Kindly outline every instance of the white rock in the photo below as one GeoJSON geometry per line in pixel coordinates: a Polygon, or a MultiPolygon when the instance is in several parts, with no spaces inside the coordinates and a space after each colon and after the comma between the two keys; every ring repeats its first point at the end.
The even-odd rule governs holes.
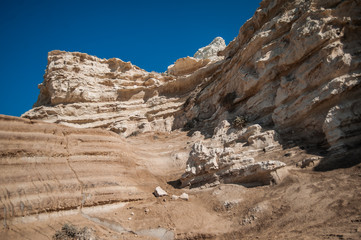
{"type": "Polygon", "coordinates": [[[177,60],[174,64],[169,66],[167,72],[172,75],[177,76],[185,75],[190,74],[203,67],[207,65],[211,61],[208,59],[198,59],[191,57],[184,57],[186,58],[181,58],[177,60]]]}
{"type": "Polygon", "coordinates": [[[248,183],[252,182],[262,184],[269,184],[273,177],[272,172],[286,165],[278,161],[271,161],[255,162],[253,155],[257,155],[265,150],[273,150],[275,146],[279,146],[278,139],[278,134],[273,130],[262,132],[262,128],[259,124],[252,125],[242,129],[231,129],[229,122],[224,119],[214,131],[214,135],[208,145],[204,142],[196,142],[193,146],[188,158],[185,172],[181,178],[182,186],[198,185],[213,186],[222,183],[248,183]],[[243,141],[248,144],[247,147],[240,146],[236,144],[230,144],[237,141],[243,141]],[[236,147],[242,149],[238,149],[236,154],[236,147]]]}
{"type": "Polygon", "coordinates": [[[251,135],[248,139],[248,141],[249,145],[256,149],[260,149],[268,147],[275,146],[279,145],[278,141],[279,137],[277,133],[273,130],[270,130],[265,132],[253,135],[251,135]]]}
{"type": "Polygon", "coordinates": [[[155,188],[154,195],[157,197],[161,197],[169,195],[166,193],[168,192],[166,192],[159,186],[155,188]]]}
{"type": "Polygon", "coordinates": [[[186,193],[182,193],[179,197],[180,199],[188,201],[189,199],[189,195],[186,193]]]}
{"type": "Polygon", "coordinates": [[[217,56],[217,53],[220,51],[224,50],[226,47],[226,45],[224,39],[221,37],[216,37],[210,44],[206,46],[199,49],[198,50],[194,55],[194,58],[199,59],[210,59],[213,61],[217,61],[222,59],[222,57],[217,56]]]}

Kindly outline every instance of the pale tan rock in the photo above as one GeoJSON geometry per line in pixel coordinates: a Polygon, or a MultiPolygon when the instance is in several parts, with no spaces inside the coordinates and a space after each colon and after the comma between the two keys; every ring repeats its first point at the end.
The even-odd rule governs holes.
{"type": "Polygon", "coordinates": [[[274,171],[285,166],[284,163],[277,161],[264,161],[256,162],[252,156],[256,156],[260,153],[266,151],[270,151],[279,146],[278,139],[278,134],[273,130],[263,131],[260,125],[252,125],[242,129],[236,129],[232,128],[228,121],[224,120],[215,128],[213,138],[208,141],[198,142],[194,143],[188,159],[185,171],[181,178],[182,187],[191,186],[212,186],[222,183],[261,184],[269,184],[275,177],[274,171]],[[234,143],[238,141],[243,141],[245,145],[238,145],[234,143]]]}
{"type": "Polygon", "coordinates": [[[190,74],[201,68],[205,66],[212,61],[208,59],[198,59],[191,57],[184,57],[186,58],[181,58],[177,60],[174,64],[168,67],[168,73],[175,76],[178,76],[190,74]]]}
{"type": "MultiPolygon", "coordinates": [[[[288,173],[282,162],[269,160],[263,152],[279,147],[279,137],[285,136],[294,140],[301,139],[309,143],[324,144],[331,151],[338,151],[342,161],[349,161],[347,152],[359,157],[353,150],[361,145],[360,98],[361,94],[360,17],[361,2],[353,0],[311,0],[307,1],[263,0],[253,17],[242,26],[237,37],[220,54],[221,61],[205,58],[180,60],[179,75],[151,73],[118,59],[100,59],[86,54],[55,51],[49,53],[48,65],[38,100],[33,109],[23,115],[31,120],[0,116],[1,164],[2,208],[0,214],[4,227],[1,234],[10,240],[25,236],[35,239],[52,236],[48,223],[59,225],[63,221],[79,220],[87,225],[92,223],[79,214],[101,209],[101,217],[118,223],[123,220],[103,213],[105,209],[122,206],[126,203],[139,206],[133,211],[139,211],[143,203],[152,208],[149,216],[168,216],[147,225],[155,226],[159,223],[169,226],[182,226],[176,231],[180,238],[196,238],[207,233],[211,237],[228,237],[229,233],[248,234],[232,227],[239,219],[237,215],[230,219],[220,211],[214,216],[201,205],[192,206],[194,202],[162,202],[164,209],[148,202],[150,192],[165,179],[174,179],[174,172],[166,176],[161,174],[169,165],[160,162],[177,161],[184,165],[184,155],[189,150],[181,149],[182,153],[158,158],[153,157],[140,160],[139,154],[153,154],[145,147],[138,154],[136,138],[132,145],[117,135],[97,128],[110,130],[124,136],[131,136],[150,131],[168,132],[182,128],[188,123],[192,123],[191,131],[199,130],[191,141],[203,141],[193,146],[182,181],[183,186],[214,186],[224,182],[252,186],[281,181],[288,173]],[[247,116],[250,120],[243,129],[234,129],[231,123],[236,116],[247,116]],[[95,128],[91,129],[76,129],[32,120],[37,119],[79,128],[95,128]],[[197,230],[193,233],[195,222],[179,221],[183,217],[203,220],[196,222],[197,230]],[[169,206],[181,205],[182,211],[169,212],[169,206]],[[49,220],[56,216],[62,218],[49,220]]],[[[252,201],[244,201],[244,207],[252,210],[240,223],[250,224],[264,217],[255,214],[248,202],[263,201],[264,196],[270,196],[268,216],[275,210],[280,213],[299,212],[295,219],[305,219],[301,214],[314,214],[310,218],[315,223],[332,221],[335,214],[317,214],[328,212],[324,206],[330,206],[328,197],[332,195],[332,202],[344,202],[336,211],[349,207],[347,212],[355,212],[358,193],[350,194],[349,185],[359,186],[350,172],[339,169],[337,176],[327,173],[321,175],[298,173],[290,178],[286,185],[276,189],[269,188],[244,190],[238,185],[232,192],[241,191],[240,197],[251,197],[252,201]],[[310,195],[310,189],[326,189],[323,194],[316,192],[310,195]],[[320,210],[315,214],[315,206],[320,210]],[[297,199],[290,204],[290,199],[297,199]],[[304,182],[310,185],[305,188],[304,182]]],[[[296,238],[298,233],[287,229],[266,229],[260,237],[266,237],[273,232],[296,238]]],[[[319,161],[308,157],[302,160],[299,166],[311,167],[319,161]]],[[[137,227],[147,223],[137,213],[130,223],[137,227]]],[[[344,222],[356,224],[359,218],[353,213],[354,219],[347,218],[344,222]]],[[[95,229],[106,232],[105,236],[112,235],[104,225],[95,229]]],[[[350,235],[349,226],[340,229],[340,233],[350,235]]],[[[321,236],[319,232],[306,232],[307,237],[321,236]]],[[[160,229],[156,237],[165,237],[166,230],[160,229]]],[[[332,224],[327,224],[332,227],[323,231],[328,234],[333,231],[332,224]]],[[[204,193],[195,203],[209,196],[204,193]]],[[[220,204],[210,199],[212,207],[220,204]]],[[[301,230],[310,226],[300,223],[301,230]]]]}
{"type": "Polygon", "coordinates": [[[58,217],[76,215],[81,211],[85,213],[96,211],[97,207],[101,206],[102,211],[110,210],[123,207],[127,201],[134,201],[147,198],[148,193],[141,188],[134,158],[127,157],[123,154],[127,151],[128,156],[132,155],[129,145],[123,138],[111,132],[98,129],[77,129],[55,124],[15,117],[0,115],[0,136],[1,146],[0,150],[2,167],[0,169],[0,184],[6,191],[0,193],[1,199],[7,199],[2,202],[0,216],[2,220],[10,225],[16,224],[16,221],[36,221],[58,217]],[[104,206],[104,202],[110,204],[104,206]]]}
{"type": "Polygon", "coordinates": [[[273,130],[269,130],[262,133],[252,135],[248,138],[248,142],[250,146],[256,149],[258,149],[263,148],[261,149],[273,147],[279,145],[278,140],[279,138],[277,133],[273,130]]]}
{"type": "Polygon", "coordinates": [[[356,132],[360,131],[360,119],[358,114],[354,115],[350,108],[345,106],[359,101],[361,94],[360,86],[361,76],[361,59],[359,52],[358,36],[361,30],[358,24],[359,16],[360,2],[354,1],[327,1],[313,0],[311,1],[263,1],[253,17],[242,26],[237,37],[221,53],[225,58],[217,72],[207,77],[207,84],[200,90],[200,94],[190,97],[189,102],[199,103],[186,110],[185,117],[202,119],[207,124],[213,122],[214,126],[219,122],[225,119],[233,119],[235,113],[246,114],[252,122],[273,126],[280,134],[286,134],[295,139],[303,138],[312,143],[319,143],[327,139],[329,146],[354,146],[359,140],[358,136],[352,136],[349,130],[356,132]],[[338,120],[332,121],[333,115],[341,120],[348,127],[337,124],[338,120]]]}
{"type": "Polygon", "coordinates": [[[216,37],[210,44],[206,46],[199,49],[198,50],[194,55],[194,58],[199,59],[209,59],[213,61],[218,61],[223,59],[225,57],[221,56],[218,56],[218,53],[226,48],[226,45],[224,39],[221,37],[216,37]]]}
{"type": "MultiPolygon", "coordinates": [[[[215,127],[223,120],[231,121],[237,115],[247,115],[253,124],[266,125],[274,129],[279,133],[297,139],[301,138],[311,143],[322,143],[326,140],[331,150],[353,148],[360,142],[359,133],[361,124],[359,114],[355,108],[358,104],[361,94],[361,58],[359,52],[359,17],[360,1],[323,1],[319,0],[303,1],[278,1],[266,0],[261,3],[254,16],[242,26],[237,37],[222,51],[220,47],[213,51],[213,45],[201,48],[194,58],[190,57],[177,60],[176,64],[170,67],[168,74],[149,73],[129,63],[116,59],[101,59],[84,54],[55,51],[49,53],[48,65],[39,97],[34,109],[27,112],[22,116],[32,119],[40,119],[80,128],[104,128],[125,136],[151,131],[169,131],[182,128],[189,122],[194,128],[215,127]],[[215,52],[225,59],[221,61],[212,60],[215,52]]],[[[218,39],[215,45],[223,46],[218,39]]]]}

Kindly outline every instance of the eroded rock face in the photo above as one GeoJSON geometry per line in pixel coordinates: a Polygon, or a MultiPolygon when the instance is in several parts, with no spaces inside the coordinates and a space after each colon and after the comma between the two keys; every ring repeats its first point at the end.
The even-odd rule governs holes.
{"type": "MultiPolygon", "coordinates": [[[[136,164],[131,157],[132,153],[128,144],[119,136],[111,132],[98,129],[76,129],[54,124],[8,116],[0,115],[0,141],[1,145],[0,154],[1,167],[0,172],[0,185],[7,190],[0,193],[2,199],[0,217],[6,226],[29,220],[29,215],[36,219],[42,214],[60,213],[56,216],[64,214],[74,215],[80,212],[90,211],[95,206],[100,206],[112,203],[122,205],[126,202],[146,198],[148,193],[144,192],[138,184],[139,180],[137,176],[136,164]],[[127,151],[127,158],[123,155],[127,151]]],[[[147,176],[142,171],[142,176],[147,176]]]]}
{"type": "Polygon", "coordinates": [[[167,72],[172,75],[177,76],[185,75],[193,73],[200,68],[205,66],[212,61],[209,59],[198,59],[191,57],[186,57],[184,58],[179,59],[174,63],[175,64],[168,67],[168,71],[167,72]]]}
{"type": "Polygon", "coordinates": [[[224,58],[222,56],[218,56],[218,53],[226,48],[226,45],[224,39],[221,37],[216,37],[210,44],[206,46],[199,49],[198,50],[194,55],[194,58],[199,59],[209,59],[213,61],[223,60],[222,59],[224,58]]]}
{"type": "Polygon", "coordinates": [[[238,129],[232,128],[228,122],[224,119],[215,130],[215,134],[211,140],[207,142],[196,142],[192,147],[187,163],[185,172],[181,178],[182,186],[199,186],[207,184],[215,185],[221,183],[262,184],[269,184],[273,178],[272,172],[286,165],[279,161],[255,161],[254,157],[268,149],[268,151],[276,148],[279,144],[276,140],[278,137],[275,131],[263,131],[260,125],[252,125],[242,129],[238,129]]]}
{"type": "Polygon", "coordinates": [[[181,109],[183,102],[177,97],[169,96],[173,91],[182,90],[175,78],[154,72],[147,72],[133,65],[114,58],[107,60],[101,59],[81,53],[72,53],[60,51],[51,51],[48,57],[48,65],[43,83],[39,85],[40,93],[38,100],[30,111],[26,112],[23,116],[32,119],[37,119],[64,124],[68,126],[82,128],[104,128],[126,136],[132,134],[151,130],[162,131],[171,131],[175,113],[181,109]]]}
{"type": "Polygon", "coordinates": [[[203,67],[212,62],[216,62],[224,59],[224,56],[218,56],[218,52],[224,50],[226,46],[224,39],[220,37],[216,37],[210,44],[206,46],[201,48],[195,53],[193,57],[187,57],[178,59],[174,64],[168,67],[167,73],[175,76],[179,76],[191,74],[197,70],[203,67]]]}
{"type": "Polygon", "coordinates": [[[198,119],[200,124],[215,124],[225,119],[232,119],[238,115],[247,115],[252,122],[272,126],[280,133],[296,138],[303,138],[310,142],[320,143],[326,140],[330,146],[349,146],[361,140],[360,127],[361,118],[357,108],[361,93],[361,58],[359,51],[361,44],[358,36],[361,31],[360,21],[361,11],[361,3],[357,1],[323,1],[319,0],[307,1],[276,1],[269,0],[261,2],[260,7],[252,18],[242,26],[236,39],[230,43],[221,54],[225,56],[219,71],[208,78],[206,86],[196,95],[192,96],[190,102],[194,103],[185,113],[188,119],[198,119]]]}
{"type": "MultiPolygon", "coordinates": [[[[180,59],[169,70],[168,74],[149,73],[129,63],[116,59],[105,60],[79,53],[70,53],[55,51],[49,53],[49,63],[35,108],[25,113],[23,117],[61,123],[69,126],[85,128],[101,127],[126,136],[140,132],[153,131],[170,131],[188,125],[195,128],[214,127],[223,120],[231,120],[240,115],[247,115],[251,122],[272,128],[281,134],[315,143],[327,143],[331,149],[349,149],[361,142],[361,118],[358,109],[361,92],[360,84],[361,80],[360,33],[361,2],[351,0],[340,0],[330,1],[316,0],[306,1],[264,0],[254,16],[241,27],[239,34],[223,51],[219,52],[224,46],[222,39],[216,38],[210,45],[200,49],[194,56],[180,59]],[[215,52],[225,58],[220,61],[214,61],[215,52]]],[[[260,140],[250,142],[260,147],[270,136],[264,132],[260,140]]]]}

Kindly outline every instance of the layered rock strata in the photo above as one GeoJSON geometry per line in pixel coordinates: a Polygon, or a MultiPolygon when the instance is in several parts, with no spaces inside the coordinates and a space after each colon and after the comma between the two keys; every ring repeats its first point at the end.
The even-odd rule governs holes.
{"type": "MultiPolygon", "coordinates": [[[[198,128],[215,128],[223,119],[231,120],[240,115],[248,116],[249,121],[273,128],[286,137],[302,139],[311,143],[321,144],[336,150],[345,150],[361,145],[361,116],[359,111],[361,91],[361,63],[359,34],[361,30],[361,2],[353,0],[344,0],[327,1],[315,0],[307,1],[263,0],[252,18],[242,26],[237,37],[222,51],[216,54],[223,56],[223,60],[214,62],[205,51],[214,47],[204,47],[192,58],[188,57],[177,61],[166,74],[149,73],[129,63],[116,59],[105,60],[79,53],[70,53],[55,51],[49,53],[49,61],[38,101],[33,109],[22,116],[28,118],[60,123],[70,126],[86,128],[99,127],[127,136],[133,133],[149,131],[168,131],[186,126],[198,128]]],[[[220,47],[220,41],[214,40],[220,47]]]]}
{"type": "Polygon", "coordinates": [[[275,1],[263,1],[253,17],[242,26],[236,39],[221,53],[225,58],[220,67],[220,71],[208,78],[208,84],[190,98],[184,116],[189,120],[193,118],[199,123],[211,124],[240,115],[247,115],[252,122],[272,126],[280,133],[292,137],[318,143],[326,143],[333,148],[351,148],[360,144],[361,115],[357,109],[360,105],[361,57],[360,53],[361,45],[360,38],[361,2],[351,0],[347,1],[275,1]]]}
{"type": "Polygon", "coordinates": [[[181,177],[182,186],[196,187],[207,184],[216,185],[222,183],[237,183],[247,185],[262,185],[271,183],[273,180],[273,172],[286,165],[282,162],[271,160],[254,161],[260,152],[272,151],[280,147],[278,140],[279,138],[277,134],[274,130],[264,131],[259,124],[252,125],[239,129],[232,127],[225,119],[216,128],[212,139],[201,142],[197,142],[193,145],[188,159],[185,173],[181,177]]]}
{"type": "Polygon", "coordinates": [[[194,73],[198,69],[203,67],[212,62],[216,62],[224,59],[224,56],[218,56],[218,52],[224,50],[226,46],[224,39],[220,37],[216,37],[210,44],[206,46],[201,48],[195,53],[193,57],[187,57],[178,59],[173,65],[168,66],[167,73],[176,76],[188,75],[194,73]]]}
{"type": "Polygon", "coordinates": [[[148,72],[137,67],[128,62],[124,62],[115,58],[107,60],[75,52],[51,51],[48,57],[48,63],[43,83],[39,85],[40,94],[33,108],[21,116],[31,119],[39,119],[49,122],[59,123],[67,126],[81,128],[103,128],[125,136],[141,132],[154,131],[168,132],[184,123],[175,124],[177,116],[182,110],[189,93],[200,84],[204,78],[217,70],[217,63],[206,59],[195,61],[207,63],[207,69],[202,65],[192,70],[193,75],[177,76],[148,72]]]}
{"type": "Polygon", "coordinates": [[[0,202],[1,207],[0,216],[5,227],[14,222],[32,220],[31,215],[35,220],[42,214],[50,214],[54,213],[60,216],[78,213],[84,211],[91,210],[92,207],[106,205],[111,208],[112,204],[122,204],[126,202],[140,200],[147,196],[138,180],[137,173],[147,177],[146,170],[136,170],[136,164],[131,159],[132,153],[124,140],[112,132],[96,129],[78,129],[66,127],[59,125],[0,115],[0,181],[1,185],[0,202]]]}

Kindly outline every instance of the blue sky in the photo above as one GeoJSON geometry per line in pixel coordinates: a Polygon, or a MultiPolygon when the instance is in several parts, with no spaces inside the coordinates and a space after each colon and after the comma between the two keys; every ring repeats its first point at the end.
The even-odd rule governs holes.
{"type": "Polygon", "coordinates": [[[39,1],[33,0],[0,0],[0,78],[1,82],[0,107],[0,114],[18,116],[30,109],[37,99],[39,92],[37,85],[43,81],[43,75],[46,68],[48,52],[54,50],[76,51],[90,54],[102,58],[110,58],[115,57],[132,63],[148,71],[163,72],[172,63],[179,58],[193,55],[197,49],[210,43],[215,37],[220,36],[224,38],[227,44],[238,35],[239,29],[246,20],[250,18],[258,7],[260,1],[232,1],[228,0],[218,1],[190,1],[186,0],[180,1],[111,1],[107,0],[95,1],[60,0],[56,1],[50,0],[39,1]]]}

